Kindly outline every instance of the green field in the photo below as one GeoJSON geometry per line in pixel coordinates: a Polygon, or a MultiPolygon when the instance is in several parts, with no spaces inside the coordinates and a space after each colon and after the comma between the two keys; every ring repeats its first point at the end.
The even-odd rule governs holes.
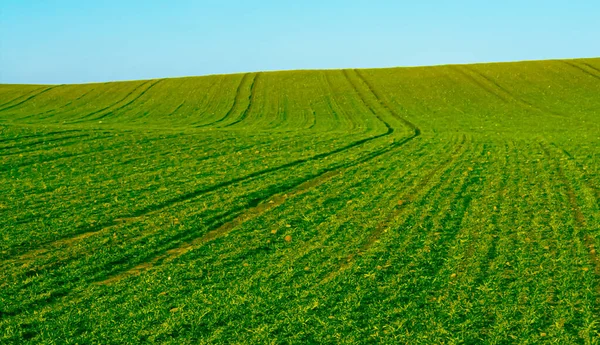
{"type": "Polygon", "coordinates": [[[0,344],[9,343],[240,343],[253,344],[278,343],[503,344],[509,343],[600,344],[600,336],[600,192],[600,59],[571,60],[385,69],[273,72],[74,85],[0,85],[0,344]]]}

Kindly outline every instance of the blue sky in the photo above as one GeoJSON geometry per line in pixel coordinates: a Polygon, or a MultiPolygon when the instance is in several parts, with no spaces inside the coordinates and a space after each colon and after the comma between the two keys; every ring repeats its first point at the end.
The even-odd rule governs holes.
{"type": "Polygon", "coordinates": [[[328,68],[402,66],[600,56],[600,0],[566,0],[443,1],[309,0],[295,1],[277,0],[235,1],[231,0],[199,1],[147,1],[0,0],[0,83],[71,83],[154,78],[270,70],[328,68]]]}

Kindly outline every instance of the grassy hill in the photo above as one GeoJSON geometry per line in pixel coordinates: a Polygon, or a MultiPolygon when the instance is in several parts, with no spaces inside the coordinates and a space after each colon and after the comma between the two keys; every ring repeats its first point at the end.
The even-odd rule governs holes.
{"type": "Polygon", "coordinates": [[[387,69],[277,72],[74,85],[0,85],[0,343],[121,343],[125,342],[196,343],[537,343],[541,342],[598,344],[600,337],[600,195],[600,59],[571,60],[387,69]]]}

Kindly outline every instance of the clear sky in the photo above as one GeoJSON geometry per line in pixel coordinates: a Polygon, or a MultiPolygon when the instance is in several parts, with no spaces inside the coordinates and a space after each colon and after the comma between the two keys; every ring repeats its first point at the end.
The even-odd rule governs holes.
{"type": "Polygon", "coordinates": [[[245,1],[223,0],[118,1],[54,0],[0,0],[0,83],[70,83],[153,78],[269,70],[358,67],[379,67],[600,56],[600,0],[505,0],[499,1],[389,0],[263,0],[245,1]]]}

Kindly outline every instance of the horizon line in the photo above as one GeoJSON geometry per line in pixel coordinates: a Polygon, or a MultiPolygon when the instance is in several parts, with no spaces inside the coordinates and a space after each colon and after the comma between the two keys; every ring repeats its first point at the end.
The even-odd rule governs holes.
{"type": "Polygon", "coordinates": [[[573,60],[596,59],[600,58],[600,56],[594,56],[590,57],[562,58],[536,59],[512,60],[479,62],[455,63],[446,63],[426,65],[413,65],[395,66],[373,67],[354,67],[332,68],[311,68],[262,70],[256,71],[245,71],[225,73],[215,73],[200,75],[190,75],[174,76],[140,79],[129,79],[102,81],[95,81],[76,83],[0,83],[0,85],[51,85],[55,86],[70,85],[79,85],[98,84],[117,83],[141,81],[161,80],[170,79],[197,78],[216,76],[221,76],[236,75],[252,73],[274,73],[303,71],[307,72],[312,71],[327,71],[350,70],[358,69],[365,70],[400,69],[421,68],[451,66],[455,66],[493,64],[504,64],[530,62],[543,62],[558,61],[573,60]]]}

